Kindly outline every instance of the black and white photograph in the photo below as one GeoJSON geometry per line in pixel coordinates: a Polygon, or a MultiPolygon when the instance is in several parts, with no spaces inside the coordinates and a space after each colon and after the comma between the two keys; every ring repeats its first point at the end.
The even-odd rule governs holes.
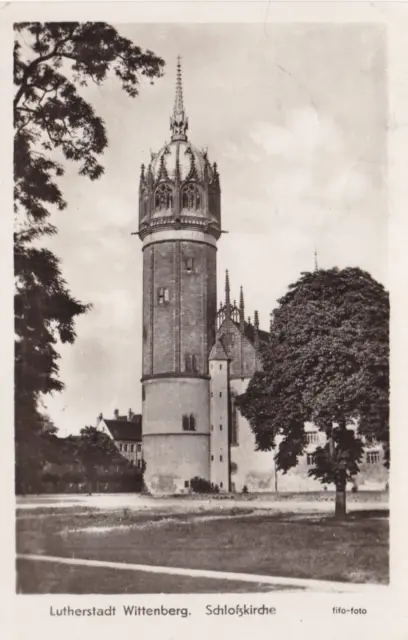
{"type": "MultiPolygon", "coordinates": [[[[16,21],[13,28],[14,210],[14,387],[16,595],[49,594],[269,594],[383,594],[389,589],[390,395],[389,150],[389,89],[388,32],[382,21],[370,22],[287,22],[125,22],[118,10],[116,20],[16,21]]],[[[66,601],[54,600],[51,616],[66,617],[66,601]]]]}

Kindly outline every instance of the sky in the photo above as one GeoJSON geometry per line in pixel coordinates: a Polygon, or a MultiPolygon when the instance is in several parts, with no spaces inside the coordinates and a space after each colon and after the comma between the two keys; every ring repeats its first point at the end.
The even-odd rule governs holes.
{"type": "Polygon", "coordinates": [[[385,29],[379,24],[308,24],[242,25],[115,25],[119,33],[166,60],[165,75],[153,83],[143,82],[137,99],[128,98],[115,78],[81,91],[106,123],[109,145],[103,157],[104,177],[94,183],[78,175],[76,165],[68,165],[60,184],[69,206],[52,219],[59,231],[50,246],[61,259],[64,275],[73,294],[83,302],[92,303],[93,309],[76,322],[77,339],[74,345],[61,345],[60,371],[66,390],[46,400],[46,409],[62,437],[96,423],[97,415],[112,416],[115,409],[141,411],[142,291],[142,255],[140,239],[130,233],[137,230],[140,164],[149,162],[150,150],[157,151],[170,139],[169,120],[173,107],[177,56],[182,56],[184,101],[189,121],[189,139],[197,148],[207,147],[210,160],[218,164],[222,193],[222,226],[225,231],[218,243],[218,301],[223,297],[225,270],[229,268],[232,298],[239,298],[239,286],[243,285],[247,317],[259,312],[261,328],[269,329],[269,314],[290,283],[297,281],[301,272],[313,270],[315,250],[320,268],[360,266],[388,288],[387,257],[387,75],[385,29]]]}

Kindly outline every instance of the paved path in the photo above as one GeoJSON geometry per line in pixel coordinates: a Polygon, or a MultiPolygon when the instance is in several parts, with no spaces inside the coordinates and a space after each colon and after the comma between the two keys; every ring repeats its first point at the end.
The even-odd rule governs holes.
{"type": "MultiPolygon", "coordinates": [[[[327,500],[305,499],[300,498],[277,499],[269,496],[246,499],[237,496],[232,499],[218,499],[204,498],[200,499],[156,498],[132,493],[134,494],[70,494],[17,497],[16,504],[17,508],[26,510],[35,509],[83,507],[110,510],[125,508],[134,511],[154,512],[158,510],[167,510],[174,513],[180,513],[193,511],[243,509],[253,510],[258,509],[284,513],[325,513],[334,511],[334,495],[327,500]]],[[[374,500],[369,495],[360,497],[348,496],[348,510],[385,509],[389,507],[386,495],[383,500],[374,500]]]]}
{"type": "Polygon", "coordinates": [[[306,591],[340,593],[354,593],[381,592],[387,589],[387,585],[381,585],[350,583],[294,578],[215,571],[158,566],[84,559],[28,554],[17,554],[18,559],[70,565],[116,569],[132,571],[202,578],[217,579],[225,581],[232,580],[238,582],[253,583],[285,587],[301,588],[306,591]]]}

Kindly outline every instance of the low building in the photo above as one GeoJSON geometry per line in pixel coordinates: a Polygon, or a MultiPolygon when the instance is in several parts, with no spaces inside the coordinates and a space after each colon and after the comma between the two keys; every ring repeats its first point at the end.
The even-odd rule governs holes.
{"type": "Polygon", "coordinates": [[[130,409],[128,415],[120,415],[118,410],[116,410],[113,419],[107,419],[100,415],[98,427],[113,440],[121,455],[138,468],[143,468],[142,430],[142,416],[139,414],[134,414],[130,409]]]}

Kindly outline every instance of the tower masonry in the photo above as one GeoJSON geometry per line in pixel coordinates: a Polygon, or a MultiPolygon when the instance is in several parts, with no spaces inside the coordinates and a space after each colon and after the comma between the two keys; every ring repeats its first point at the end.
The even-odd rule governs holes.
{"type": "Polygon", "coordinates": [[[198,150],[188,139],[188,122],[183,102],[181,66],[178,60],[175,102],[170,122],[171,138],[158,153],[152,154],[150,165],[141,167],[139,195],[139,237],[143,244],[143,326],[142,391],[143,443],[146,487],[153,492],[179,492],[188,488],[190,480],[197,475],[210,481],[210,421],[209,354],[215,340],[216,292],[216,245],[221,233],[219,176],[216,164],[210,164],[207,152],[198,150]]]}

